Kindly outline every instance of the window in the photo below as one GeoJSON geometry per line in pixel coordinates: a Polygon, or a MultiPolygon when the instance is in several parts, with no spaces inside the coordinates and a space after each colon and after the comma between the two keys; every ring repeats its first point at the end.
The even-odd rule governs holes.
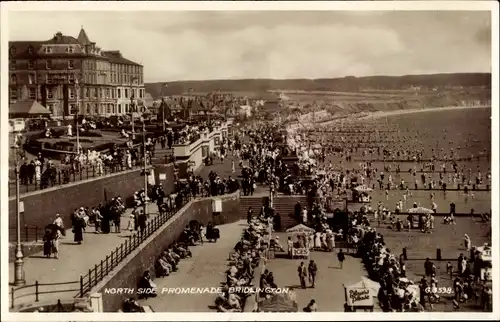
{"type": "Polygon", "coordinates": [[[11,84],[17,84],[17,78],[16,74],[11,74],[11,79],[10,77],[11,84]]]}
{"type": "Polygon", "coordinates": [[[110,90],[108,87],[106,90],[106,98],[109,98],[110,96],[110,90]]]}
{"type": "Polygon", "coordinates": [[[17,98],[17,88],[11,88],[10,91],[10,99],[12,100],[16,100],[17,98]]]}
{"type": "Polygon", "coordinates": [[[15,47],[11,47],[10,49],[10,53],[11,55],[15,55],[16,53],[17,52],[15,47]]]}
{"type": "Polygon", "coordinates": [[[48,74],[46,76],[46,83],[48,84],[52,84],[53,82],[52,75],[48,74]]]}
{"type": "Polygon", "coordinates": [[[128,98],[128,89],[125,89],[125,98],[128,98]]]}
{"type": "Polygon", "coordinates": [[[47,89],[47,98],[49,99],[53,99],[53,93],[52,89],[47,89]]]}
{"type": "Polygon", "coordinates": [[[70,99],[74,99],[75,97],[75,90],[72,88],[68,88],[68,95],[70,99]]]}
{"type": "Polygon", "coordinates": [[[68,69],[74,69],[74,61],[72,60],[68,60],[68,69]]]}
{"type": "Polygon", "coordinates": [[[35,62],[33,60],[29,60],[31,61],[28,61],[28,69],[33,70],[35,65],[35,62]]]}
{"type": "Polygon", "coordinates": [[[70,114],[76,114],[78,111],[76,106],[77,105],[73,103],[69,105],[70,107],[70,114]]]}
{"type": "Polygon", "coordinates": [[[128,113],[129,111],[129,104],[125,104],[125,113],[128,113]]]}
{"type": "Polygon", "coordinates": [[[140,95],[140,98],[143,98],[143,89],[140,89],[140,93],[139,91],[140,95]]]}
{"type": "Polygon", "coordinates": [[[75,82],[75,75],[73,74],[69,74],[68,77],[68,81],[70,84],[74,84],[75,82]]]}
{"type": "Polygon", "coordinates": [[[29,88],[29,98],[32,99],[36,99],[36,93],[35,88],[29,88]]]}
{"type": "Polygon", "coordinates": [[[107,114],[111,114],[112,112],[112,104],[107,104],[107,114]]]}
{"type": "Polygon", "coordinates": [[[91,93],[90,95],[90,89],[88,88],[86,88],[85,95],[86,98],[90,97],[91,93]]]}
{"type": "Polygon", "coordinates": [[[45,46],[44,52],[46,53],[50,53],[48,54],[52,53],[52,47],[48,46],[46,48],[45,46]]]}
{"type": "Polygon", "coordinates": [[[35,75],[33,74],[29,74],[28,76],[28,80],[29,84],[34,84],[35,82],[35,75]]]}
{"type": "Polygon", "coordinates": [[[93,89],[93,97],[96,98],[98,97],[97,89],[95,89],[97,88],[93,89]]]}
{"type": "Polygon", "coordinates": [[[99,108],[97,103],[95,104],[94,105],[94,114],[99,114],[99,108]]]}
{"type": "Polygon", "coordinates": [[[53,113],[54,111],[54,104],[48,104],[47,106],[49,110],[53,113]]]}
{"type": "Polygon", "coordinates": [[[66,52],[69,53],[73,53],[74,51],[73,47],[71,46],[70,46],[66,48],[66,52]]]}
{"type": "Polygon", "coordinates": [[[15,60],[10,60],[9,65],[9,69],[12,70],[16,70],[16,65],[17,65],[15,60]]]}
{"type": "Polygon", "coordinates": [[[46,63],[46,69],[52,69],[52,60],[47,60],[46,63]]]}
{"type": "Polygon", "coordinates": [[[121,89],[117,89],[117,98],[121,98],[121,89]]]}

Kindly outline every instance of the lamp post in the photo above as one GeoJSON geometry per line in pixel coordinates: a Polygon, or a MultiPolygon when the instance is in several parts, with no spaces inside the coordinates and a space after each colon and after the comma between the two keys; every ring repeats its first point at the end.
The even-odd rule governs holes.
{"type": "Polygon", "coordinates": [[[75,114],[76,122],[76,129],[77,149],[77,154],[79,157],[80,153],[80,149],[79,132],[79,111],[80,107],[79,105],[80,91],[80,87],[79,80],[77,77],[75,80],[76,101],[76,110],[74,114],[75,114]]]}
{"type": "Polygon", "coordinates": [[[138,80],[138,78],[136,77],[132,77],[130,81],[130,106],[131,112],[132,130],[132,140],[136,139],[135,138],[134,121],[134,104],[133,100],[134,100],[133,90],[132,86],[134,81],[138,80]]]}
{"type": "MultiPolygon", "coordinates": [[[[144,189],[146,198],[147,200],[148,190],[148,182],[147,167],[147,163],[146,142],[146,136],[145,121],[143,117],[141,117],[142,124],[143,138],[143,142],[144,162],[144,189]]],[[[146,199],[143,204],[143,210],[145,215],[147,215],[147,204],[146,199]]]]}
{"type": "Polygon", "coordinates": [[[163,132],[164,134],[166,130],[165,119],[165,104],[163,91],[166,86],[167,88],[167,84],[164,84],[161,88],[161,100],[162,114],[163,132]]]}
{"type": "Polygon", "coordinates": [[[13,148],[15,149],[16,155],[15,175],[16,179],[16,236],[15,259],[14,265],[15,269],[15,275],[14,286],[22,286],[26,284],[25,277],[23,256],[21,241],[21,230],[20,215],[21,211],[20,206],[20,181],[19,174],[20,170],[19,165],[19,156],[18,158],[19,148],[17,141],[13,148]]]}

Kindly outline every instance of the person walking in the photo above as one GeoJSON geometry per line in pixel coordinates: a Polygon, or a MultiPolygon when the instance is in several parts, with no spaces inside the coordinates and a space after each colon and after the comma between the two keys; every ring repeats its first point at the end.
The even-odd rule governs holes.
{"type": "Polygon", "coordinates": [[[304,262],[301,262],[298,268],[298,274],[300,282],[301,288],[305,289],[306,288],[306,284],[307,270],[305,266],[304,262]]]}
{"type": "Polygon", "coordinates": [[[342,249],[340,249],[340,251],[337,255],[338,260],[340,263],[340,269],[344,268],[343,267],[343,263],[345,259],[345,254],[344,254],[342,249]]]}
{"type": "Polygon", "coordinates": [[[311,288],[315,288],[315,281],[318,269],[316,263],[315,264],[314,260],[311,260],[308,266],[309,277],[309,281],[311,285],[311,288]]]}

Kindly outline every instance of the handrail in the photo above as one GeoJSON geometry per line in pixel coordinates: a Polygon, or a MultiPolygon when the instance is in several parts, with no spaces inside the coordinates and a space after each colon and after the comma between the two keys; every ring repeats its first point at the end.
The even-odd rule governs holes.
{"type": "Polygon", "coordinates": [[[77,281],[64,282],[52,283],[40,283],[36,280],[34,284],[25,285],[17,288],[12,287],[9,293],[10,294],[11,308],[14,308],[16,300],[22,298],[29,296],[35,296],[35,302],[39,302],[39,295],[44,294],[58,293],[78,291],[78,289],[68,289],[49,291],[40,291],[39,288],[44,286],[65,285],[75,284],[79,283],[78,279],[77,281]],[[20,290],[26,289],[30,289],[34,287],[34,291],[16,296],[16,293],[19,293],[20,290]]]}

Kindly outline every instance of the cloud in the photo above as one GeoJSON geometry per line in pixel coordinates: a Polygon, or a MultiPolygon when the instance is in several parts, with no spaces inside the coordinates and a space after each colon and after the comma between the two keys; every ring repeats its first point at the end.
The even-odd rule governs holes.
{"type": "Polygon", "coordinates": [[[82,24],[91,39],[105,50],[118,49],[128,58],[144,65],[146,81],[162,81],[186,79],[259,78],[322,78],[372,75],[376,74],[395,75],[430,72],[489,72],[491,64],[491,23],[487,12],[262,12],[138,12],[33,12],[11,13],[9,19],[10,40],[44,40],[50,38],[57,30],[76,37],[82,24]]]}

